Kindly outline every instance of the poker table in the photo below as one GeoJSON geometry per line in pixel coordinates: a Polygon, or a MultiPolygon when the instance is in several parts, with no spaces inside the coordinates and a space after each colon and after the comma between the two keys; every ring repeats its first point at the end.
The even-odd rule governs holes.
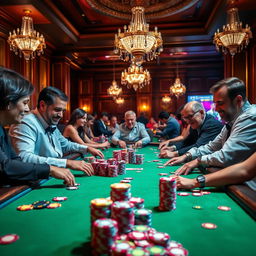
{"type": "MultiPolygon", "coordinates": [[[[140,173],[136,170],[127,170],[127,174],[116,177],[102,177],[96,176],[88,177],[77,171],[73,171],[80,186],[78,190],[66,190],[61,180],[50,179],[0,210],[0,236],[7,234],[18,234],[20,239],[9,245],[0,245],[0,255],[16,256],[39,255],[57,256],[74,255],[90,255],[90,201],[95,198],[105,198],[110,196],[110,185],[119,181],[126,177],[132,177],[131,186],[132,196],[145,198],[145,208],[152,210],[152,227],[162,232],[166,232],[170,235],[172,240],[182,243],[192,256],[241,255],[256,255],[256,222],[238,204],[221,189],[209,188],[204,189],[212,193],[201,196],[177,196],[177,210],[166,212],[159,212],[157,208],[159,201],[159,174],[174,171],[177,167],[158,168],[160,162],[151,162],[156,158],[157,147],[149,146],[138,150],[138,153],[144,154],[145,160],[143,165],[135,165],[127,164],[127,167],[143,168],[140,173]],[[24,204],[30,204],[39,200],[49,200],[57,196],[65,196],[69,198],[62,203],[62,207],[54,209],[45,209],[25,211],[17,211],[17,207],[24,204]],[[216,223],[217,229],[206,229],[201,227],[201,223],[216,223]],[[221,211],[217,207],[221,205],[231,207],[231,211],[221,211]],[[193,209],[194,205],[200,205],[202,209],[193,209]]],[[[111,158],[113,149],[104,150],[105,158],[111,158]]],[[[192,177],[199,175],[194,173],[188,176],[192,177]]]]}

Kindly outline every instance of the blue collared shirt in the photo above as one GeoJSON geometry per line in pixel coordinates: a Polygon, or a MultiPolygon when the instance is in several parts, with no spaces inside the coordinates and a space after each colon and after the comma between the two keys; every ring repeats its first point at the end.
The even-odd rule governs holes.
{"type": "Polygon", "coordinates": [[[112,137],[112,142],[113,144],[117,144],[119,139],[120,140],[124,141],[127,143],[134,143],[140,140],[142,141],[142,144],[143,146],[149,143],[150,142],[150,138],[145,128],[144,124],[138,122],[137,121],[132,129],[129,129],[124,122],[123,124],[119,125],[119,129],[116,131],[112,137]]]}
{"type": "Polygon", "coordinates": [[[19,155],[24,162],[36,163],[38,164],[47,163],[47,164],[65,168],[67,160],[65,159],[61,159],[65,153],[74,152],[87,153],[87,146],[86,146],[71,142],[64,137],[57,128],[51,135],[45,130],[48,126],[48,125],[40,114],[37,109],[24,117],[21,124],[15,125],[11,127],[9,133],[13,147],[18,155],[19,155]]]}

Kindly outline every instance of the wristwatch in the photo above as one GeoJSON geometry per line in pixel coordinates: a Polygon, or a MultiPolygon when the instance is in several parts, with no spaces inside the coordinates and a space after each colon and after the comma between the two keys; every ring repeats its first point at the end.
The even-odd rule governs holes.
{"type": "Polygon", "coordinates": [[[204,175],[200,175],[196,177],[196,179],[199,184],[199,188],[204,188],[205,186],[205,176],[204,175]]]}

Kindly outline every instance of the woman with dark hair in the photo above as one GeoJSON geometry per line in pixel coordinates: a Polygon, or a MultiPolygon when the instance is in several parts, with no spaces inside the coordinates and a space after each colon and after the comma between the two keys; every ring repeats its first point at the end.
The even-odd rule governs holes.
{"type": "Polygon", "coordinates": [[[7,133],[4,127],[20,123],[23,117],[29,110],[29,100],[34,88],[30,82],[25,79],[19,74],[11,70],[4,68],[0,68],[0,93],[1,97],[0,106],[0,178],[1,182],[7,184],[19,180],[27,181],[30,180],[44,179],[52,176],[59,179],[63,179],[67,185],[75,185],[74,177],[68,169],[61,168],[53,166],[49,166],[48,164],[38,164],[24,163],[15,153],[10,144],[7,133]]]}
{"type": "Polygon", "coordinates": [[[63,136],[69,139],[74,142],[84,145],[96,148],[106,148],[110,146],[109,142],[107,141],[103,143],[97,143],[93,141],[91,141],[85,133],[85,128],[87,120],[87,113],[82,109],[76,108],[72,113],[69,121],[63,132],[63,136]]]}

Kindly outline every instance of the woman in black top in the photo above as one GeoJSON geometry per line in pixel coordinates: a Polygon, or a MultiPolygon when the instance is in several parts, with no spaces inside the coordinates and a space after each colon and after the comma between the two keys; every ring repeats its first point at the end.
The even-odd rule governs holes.
{"type": "Polygon", "coordinates": [[[0,106],[0,179],[1,183],[9,183],[15,180],[35,180],[45,178],[52,176],[59,179],[63,179],[67,185],[75,185],[74,177],[68,169],[61,168],[53,166],[49,166],[48,164],[38,164],[24,163],[14,152],[10,144],[8,136],[4,128],[14,124],[20,123],[23,117],[29,110],[29,98],[33,91],[33,87],[32,84],[17,73],[8,69],[0,67],[0,93],[1,97],[0,106]]]}

